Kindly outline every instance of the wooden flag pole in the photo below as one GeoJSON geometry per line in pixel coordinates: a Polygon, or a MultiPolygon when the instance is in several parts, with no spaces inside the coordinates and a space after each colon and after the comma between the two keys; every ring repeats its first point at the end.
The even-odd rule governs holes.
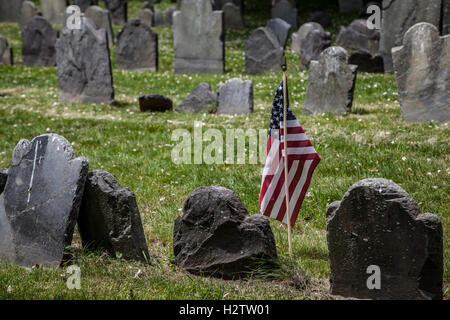
{"type": "Polygon", "coordinates": [[[288,171],[288,165],[287,142],[287,67],[286,58],[283,54],[282,68],[283,72],[283,101],[284,105],[283,112],[283,135],[284,151],[284,155],[285,191],[286,211],[287,217],[288,233],[289,255],[292,255],[291,225],[290,208],[289,190],[288,171]]]}

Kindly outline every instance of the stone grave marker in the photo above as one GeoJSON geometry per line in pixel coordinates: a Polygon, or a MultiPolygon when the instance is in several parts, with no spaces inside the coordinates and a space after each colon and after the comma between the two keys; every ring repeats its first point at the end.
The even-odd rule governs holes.
{"type": "Polygon", "coordinates": [[[85,10],[85,16],[91,20],[97,28],[104,28],[107,33],[108,39],[108,43],[111,48],[115,42],[114,33],[112,25],[112,20],[110,12],[107,10],[105,10],[98,6],[91,6],[85,10]]]}
{"type": "Polygon", "coordinates": [[[277,2],[275,6],[275,7],[272,8],[272,18],[279,18],[285,21],[290,24],[293,29],[297,29],[298,27],[298,12],[297,8],[292,5],[289,1],[285,0],[280,0],[282,1],[277,2]]]}
{"type": "Polygon", "coordinates": [[[153,25],[153,12],[152,10],[147,8],[144,8],[140,10],[139,15],[139,19],[145,24],[149,27],[152,27],[153,25]]]}
{"type": "Polygon", "coordinates": [[[225,28],[228,29],[241,29],[246,27],[243,17],[242,12],[240,7],[231,2],[227,2],[223,7],[225,28]]]}
{"type": "Polygon", "coordinates": [[[30,1],[23,1],[20,13],[19,25],[21,28],[25,27],[34,16],[38,15],[38,11],[34,3],[30,1]]]}
{"type": "Polygon", "coordinates": [[[22,46],[22,64],[28,66],[55,66],[56,58],[55,44],[57,40],[58,32],[54,30],[48,21],[44,18],[40,16],[36,16],[21,30],[22,46]]]}
{"type": "Polygon", "coordinates": [[[41,7],[41,11],[43,16],[49,23],[54,24],[63,24],[65,15],[66,7],[67,4],[66,0],[40,0],[41,7]]]}
{"type": "Polygon", "coordinates": [[[362,50],[367,51],[371,53],[379,53],[379,45],[380,33],[377,29],[372,30],[367,27],[367,21],[363,19],[357,19],[350,24],[347,28],[341,27],[340,31],[336,39],[336,44],[349,50],[362,50]]]}
{"type": "Polygon", "coordinates": [[[24,0],[0,0],[0,22],[19,22],[20,20],[21,8],[23,1],[24,0]]]}
{"type": "Polygon", "coordinates": [[[2,35],[0,35],[0,65],[13,65],[13,51],[8,42],[6,38],[2,35]]]}
{"type": "Polygon", "coordinates": [[[271,71],[278,71],[280,68],[284,51],[279,42],[275,34],[267,28],[263,27],[259,27],[251,33],[250,38],[246,40],[244,48],[245,50],[245,72],[248,74],[259,74],[271,71]]]}
{"type": "Polygon", "coordinates": [[[208,107],[213,107],[217,105],[217,95],[212,91],[211,87],[208,83],[202,82],[185,98],[175,110],[177,112],[185,112],[194,113],[207,111],[208,107]]]}
{"type": "Polygon", "coordinates": [[[269,29],[275,34],[280,44],[283,48],[284,50],[288,38],[289,32],[291,29],[291,25],[289,24],[285,21],[279,18],[275,18],[270,20],[269,20],[266,26],[269,29]]]}
{"type": "Polygon", "coordinates": [[[104,0],[107,9],[110,11],[112,18],[113,25],[124,25],[127,21],[127,0],[104,0]]]}
{"type": "Polygon", "coordinates": [[[218,114],[228,114],[232,115],[237,114],[245,114],[252,113],[254,105],[253,100],[253,86],[251,80],[244,80],[237,78],[232,79],[228,80],[224,83],[219,83],[217,91],[218,91],[218,114]]]}

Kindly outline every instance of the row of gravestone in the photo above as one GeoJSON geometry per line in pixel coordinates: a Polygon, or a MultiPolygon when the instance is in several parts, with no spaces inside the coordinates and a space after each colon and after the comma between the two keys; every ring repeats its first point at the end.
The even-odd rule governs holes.
{"type": "MultiPolygon", "coordinates": [[[[84,158],[76,158],[69,142],[64,138],[55,134],[44,134],[30,141],[21,140],[14,150],[9,169],[0,169],[0,259],[24,266],[43,265],[53,267],[59,266],[63,260],[65,248],[71,245],[75,224],[77,223],[84,248],[94,250],[101,248],[111,255],[149,263],[150,258],[141,218],[134,194],[126,188],[122,188],[117,180],[108,172],[97,170],[88,173],[89,162],[84,158]]],[[[348,190],[341,201],[333,202],[326,211],[327,238],[330,263],[330,288],[332,294],[359,298],[382,299],[442,299],[443,271],[443,230],[439,217],[430,213],[421,214],[418,204],[400,187],[391,181],[383,179],[366,179],[356,183],[348,190]],[[379,285],[375,288],[369,285],[367,269],[377,267],[379,285]]],[[[222,187],[212,186],[199,188],[192,192],[185,201],[182,214],[175,219],[173,235],[173,250],[176,264],[194,274],[232,279],[242,277],[260,268],[273,269],[277,267],[277,251],[269,220],[260,214],[250,216],[239,197],[232,191],[222,187]]]]}

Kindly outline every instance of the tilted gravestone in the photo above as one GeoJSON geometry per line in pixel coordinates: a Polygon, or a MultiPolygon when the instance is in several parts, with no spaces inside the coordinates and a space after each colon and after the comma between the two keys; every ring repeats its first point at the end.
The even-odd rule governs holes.
{"type": "Polygon", "coordinates": [[[178,106],[175,110],[177,112],[185,112],[194,113],[207,111],[208,108],[213,107],[217,105],[217,95],[212,91],[211,86],[207,83],[203,82],[198,85],[178,106]]]}
{"type": "Polygon", "coordinates": [[[304,108],[304,114],[320,114],[326,112],[341,114],[351,112],[355,82],[356,82],[357,66],[348,64],[348,55],[345,49],[338,47],[330,47],[320,54],[318,61],[311,61],[304,108]]]}
{"type": "Polygon", "coordinates": [[[327,235],[330,263],[330,282],[332,294],[365,299],[442,299],[443,259],[443,232],[441,222],[436,215],[429,213],[421,214],[419,206],[406,191],[390,180],[378,179],[365,179],[354,184],[345,194],[342,201],[333,202],[326,210],[327,235]]]}
{"type": "Polygon", "coordinates": [[[139,19],[145,24],[149,27],[152,27],[153,25],[153,12],[152,10],[147,8],[144,8],[139,11],[139,19]]]}
{"type": "Polygon", "coordinates": [[[219,83],[217,91],[218,91],[218,107],[217,114],[227,114],[231,115],[238,114],[245,114],[252,113],[254,105],[253,100],[253,86],[251,80],[244,80],[237,78],[232,79],[228,80],[224,83],[219,83]]]}
{"type": "Polygon", "coordinates": [[[307,36],[310,32],[314,30],[318,30],[319,33],[324,34],[325,34],[325,30],[323,28],[319,23],[315,22],[310,22],[303,24],[298,30],[298,31],[293,33],[291,39],[292,37],[292,50],[299,53],[301,52],[301,46],[302,42],[304,42],[307,36]]]}
{"type": "Polygon", "coordinates": [[[222,9],[224,13],[224,24],[226,29],[241,29],[246,27],[243,17],[242,13],[241,8],[237,6],[231,2],[227,2],[223,7],[222,9]]]}
{"type": "Polygon", "coordinates": [[[127,0],[104,0],[106,7],[110,12],[112,17],[112,21],[114,25],[124,25],[127,21],[127,0]]]}
{"type": "Polygon", "coordinates": [[[23,1],[20,13],[19,26],[22,28],[26,26],[32,18],[38,14],[38,11],[34,3],[30,1],[23,1]]]}
{"type": "Polygon", "coordinates": [[[153,19],[152,23],[154,27],[165,27],[164,17],[161,11],[155,8],[153,12],[153,19]]]}
{"type": "Polygon", "coordinates": [[[13,65],[13,51],[9,44],[7,40],[4,36],[0,35],[0,65],[13,65]]]}
{"type": "Polygon", "coordinates": [[[32,66],[55,66],[56,62],[56,54],[55,45],[57,40],[58,32],[54,30],[48,21],[44,18],[40,16],[36,16],[21,30],[22,44],[22,61],[23,65],[32,66]]]}
{"type": "Polygon", "coordinates": [[[268,219],[262,215],[258,214],[250,216],[240,198],[232,191],[222,187],[213,186],[198,188],[189,195],[184,204],[183,213],[175,220],[173,246],[176,264],[192,273],[220,277],[228,279],[244,276],[260,267],[272,268],[277,256],[274,237],[268,219]]]}
{"type": "Polygon", "coordinates": [[[403,37],[407,30],[415,24],[421,22],[427,22],[439,27],[441,15],[441,8],[442,0],[430,0],[426,1],[408,0],[397,1],[387,0],[383,0],[382,24],[381,28],[380,47],[380,53],[382,54],[385,66],[385,72],[393,73],[393,64],[391,52],[392,48],[401,45],[403,37]]]}
{"type": "Polygon", "coordinates": [[[173,14],[177,9],[176,7],[170,6],[165,12],[165,22],[166,26],[171,27],[172,27],[173,21],[173,14]]]}
{"type": "Polygon", "coordinates": [[[94,170],[87,175],[83,198],[78,218],[78,228],[80,233],[83,246],[91,250],[95,250],[99,248],[105,249],[111,256],[115,257],[120,253],[123,259],[128,259],[145,262],[148,262],[149,256],[148,249],[139,211],[134,193],[127,188],[122,188],[116,178],[108,172],[100,170],[94,170]]]}
{"type": "Polygon", "coordinates": [[[41,11],[43,16],[49,23],[54,24],[63,24],[65,15],[67,1],[65,0],[40,0],[41,7],[41,11]]]}
{"type": "Polygon", "coordinates": [[[0,0],[0,22],[19,22],[20,18],[21,8],[23,1],[24,0],[0,0]]]}
{"type": "Polygon", "coordinates": [[[117,35],[116,56],[116,66],[120,69],[143,70],[147,70],[158,71],[158,36],[148,26],[138,19],[134,19],[129,21],[117,35]]]}
{"type": "Polygon", "coordinates": [[[81,11],[81,12],[85,12],[90,6],[94,6],[98,5],[98,0],[74,0],[73,3],[75,5],[79,6],[81,11]]]}
{"type": "Polygon", "coordinates": [[[60,100],[70,102],[112,103],[114,99],[114,92],[110,56],[106,31],[103,29],[96,29],[95,25],[87,18],[83,17],[81,21],[81,30],[72,30],[64,28],[61,35],[56,44],[56,57],[58,69],[58,80],[60,91],[60,100]]]}
{"type": "Polygon", "coordinates": [[[54,134],[45,134],[35,138],[30,142],[24,139],[19,142],[14,150],[8,171],[8,179],[4,191],[0,196],[0,259],[30,267],[37,264],[52,267],[58,267],[62,260],[65,248],[71,244],[74,229],[78,215],[89,165],[86,158],[76,158],[71,145],[64,137],[54,134]]]}
{"type": "Polygon", "coordinates": [[[291,25],[289,24],[285,21],[279,18],[275,18],[270,20],[269,20],[266,26],[269,29],[275,34],[280,44],[283,48],[284,49],[286,45],[289,33],[291,29],[291,25]]]}
{"type": "Polygon", "coordinates": [[[284,51],[279,42],[275,34],[267,28],[259,27],[251,33],[250,38],[246,40],[244,48],[245,50],[245,72],[248,74],[259,74],[271,71],[278,71],[280,68],[284,51]]]}
{"type": "Polygon", "coordinates": [[[181,11],[175,11],[173,17],[174,66],[175,73],[223,73],[225,65],[224,32],[223,27],[223,11],[212,11],[211,1],[207,0],[183,0],[181,4],[181,11]]]}
{"type": "Polygon", "coordinates": [[[433,120],[444,123],[450,121],[450,35],[440,37],[438,28],[428,23],[419,23],[410,28],[406,33],[403,40],[403,46],[393,48],[392,51],[402,117],[405,121],[424,122],[433,120]]]}
{"type": "Polygon", "coordinates": [[[300,69],[310,68],[309,67],[312,60],[318,60],[320,55],[324,50],[330,46],[331,40],[331,36],[329,32],[323,31],[323,28],[311,28],[305,35],[304,40],[301,41],[300,50],[300,69]]]}
{"type": "Polygon", "coordinates": [[[349,64],[356,65],[358,66],[358,72],[377,73],[384,73],[384,65],[382,56],[378,54],[378,55],[373,56],[368,52],[360,50],[356,50],[350,55],[349,60],[349,64]]]}
{"type": "Polygon", "coordinates": [[[339,4],[340,12],[343,13],[360,13],[361,11],[364,7],[364,1],[362,0],[339,0],[339,4]]]}
{"type": "Polygon", "coordinates": [[[347,28],[341,27],[340,31],[336,39],[336,44],[349,50],[362,50],[367,51],[373,53],[379,53],[379,46],[380,32],[375,29],[372,30],[367,27],[367,21],[363,19],[357,19],[350,24],[347,28]]]}
{"type": "Polygon", "coordinates": [[[108,42],[110,47],[115,43],[114,34],[112,24],[112,20],[110,12],[101,8],[98,6],[91,6],[85,10],[85,16],[91,20],[97,28],[102,28],[106,30],[108,38],[108,42]]]}
{"type": "Polygon", "coordinates": [[[285,21],[290,24],[293,29],[297,29],[298,27],[298,11],[289,1],[285,0],[280,0],[272,9],[272,18],[279,18],[285,21]]]}

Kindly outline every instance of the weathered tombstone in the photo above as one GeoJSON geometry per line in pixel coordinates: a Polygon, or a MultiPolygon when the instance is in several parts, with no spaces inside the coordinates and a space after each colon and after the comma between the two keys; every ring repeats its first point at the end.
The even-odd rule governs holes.
{"type": "Polygon", "coordinates": [[[177,9],[178,8],[172,6],[168,8],[165,13],[165,22],[166,26],[171,27],[172,27],[173,21],[173,14],[177,9]]]}
{"type": "Polygon", "coordinates": [[[49,23],[54,24],[63,24],[65,15],[67,1],[65,0],[40,0],[41,7],[41,11],[43,16],[49,23]]]}
{"type": "Polygon", "coordinates": [[[21,30],[22,44],[22,64],[28,66],[55,66],[56,62],[55,49],[55,44],[57,40],[58,32],[52,28],[49,22],[44,18],[40,16],[36,16],[21,30]]]}
{"type": "Polygon", "coordinates": [[[355,82],[356,82],[357,66],[348,64],[348,55],[345,49],[338,47],[330,47],[321,53],[318,61],[311,61],[304,108],[304,114],[320,114],[326,112],[341,114],[351,112],[355,82]]]}
{"type": "Polygon", "coordinates": [[[111,47],[115,42],[114,38],[114,34],[112,24],[112,20],[110,12],[101,8],[98,6],[92,6],[87,8],[85,12],[85,16],[91,20],[97,28],[104,28],[107,33],[109,46],[111,47]]]}
{"type": "Polygon", "coordinates": [[[64,28],[61,35],[56,44],[56,58],[58,69],[58,79],[60,91],[60,100],[70,102],[112,103],[114,99],[114,92],[110,56],[106,31],[103,29],[97,29],[93,23],[88,18],[82,17],[80,30],[64,28]]]}
{"type": "Polygon", "coordinates": [[[154,10],[154,6],[152,5],[156,2],[152,1],[146,1],[141,8],[142,9],[149,9],[153,12],[154,10]]]}
{"type": "Polygon", "coordinates": [[[20,18],[21,8],[23,0],[0,0],[0,22],[19,22],[20,18]]]}
{"type": "Polygon", "coordinates": [[[25,27],[32,18],[38,14],[38,11],[34,3],[30,1],[23,1],[20,13],[19,25],[21,28],[25,27]]]}
{"type": "Polygon", "coordinates": [[[312,60],[318,60],[320,55],[324,50],[330,46],[331,42],[331,36],[329,32],[323,31],[323,28],[314,28],[307,32],[303,41],[301,41],[300,48],[300,69],[310,68],[309,67],[312,60]]]}
{"type": "Polygon", "coordinates": [[[280,44],[283,48],[284,49],[285,48],[291,26],[290,24],[289,24],[285,21],[279,18],[275,18],[270,20],[269,20],[266,26],[266,28],[270,29],[276,36],[280,44]]]}
{"type": "Polygon", "coordinates": [[[148,249],[139,211],[134,193],[127,188],[122,188],[116,178],[108,172],[100,170],[94,170],[87,175],[83,198],[78,218],[78,228],[80,233],[83,246],[93,250],[100,248],[106,249],[109,254],[115,257],[120,253],[123,259],[130,259],[144,262],[148,262],[149,256],[148,249]]]}
{"type": "Polygon", "coordinates": [[[308,19],[308,22],[314,22],[318,23],[325,29],[329,29],[333,27],[333,23],[331,18],[328,13],[320,11],[316,11],[312,13],[308,19]]]}
{"type": "Polygon", "coordinates": [[[251,80],[244,80],[237,78],[232,79],[228,80],[224,83],[219,83],[217,91],[218,91],[218,107],[217,114],[228,114],[232,115],[237,114],[244,114],[253,113],[253,109],[254,105],[253,100],[253,86],[251,80]]]}
{"type": "Polygon", "coordinates": [[[173,103],[171,99],[164,96],[155,94],[150,94],[152,95],[144,95],[140,97],[139,98],[140,111],[143,112],[160,112],[171,111],[173,108],[173,103]]]}
{"type": "Polygon", "coordinates": [[[245,72],[248,74],[259,74],[280,69],[282,57],[284,52],[275,34],[267,28],[261,27],[252,32],[249,39],[245,43],[245,72]]]}
{"type": "Polygon", "coordinates": [[[403,37],[407,30],[415,24],[421,22],[427,22],[439,27],[441,15],[441,8],[442,0],[430,0],[426,1],[406,0],[399,1],[383,0],[382,26],[380,40],[380,53],[382,54],[385,66],[385,72],[393,73],[393,64],[391,51],[392,47],[401,46],[403,37]]]}
{"type": "Polygon", "coordinates": [[[181,4],[181,11],[176,11],[173,15],[173,33],[175,73],[223,73],[225,65],[224,32],[223,27],[223,11],[212,11],[211,1],[207,0],[183,0],[181,4]]]}
{"type": "Polygon", "coordinates": [[[225,28],[228,29],[238,29],[245,28],[245,24],[242,13],[241,8],[237,6],[231,2],[227,2],[223,7],[225,28]]]}
{"type": "Polygon", "coordinates": [[[2,168],[0,168],[0,194],[3,193],[4,189],[5,186],[7,181],[8,175],[8,169],[2,168]]]}
{"type": "Polygon", "coordinates": [[[147,8],[144,8],[140,10],[139,15],[139,19],[145,24],[149,27],[152,27],[153,25],[153,12],[152,10],[147,8]]]}
{"type": "Polygon", "coordinates": [[[232,191],[222,187],[212,186],[199,188],[192,192],[185,201],[182,214],[175,220],[173,246],[176,264],[192,273],[231,279],[247,275],[259,267],[272,268],[277,257],[275,242],[269,221],[265,216],[258,214],[250,216],[240,198],[232,191]]]}
{"type": "Polygon", "coordinates": [[[339,4],[340,12],[343,13],[360,13],[364,6],[364,1],[362,0],[339,0],[339,4]]]}
{"type": "Polygon", "coordinates": [[[207,111],[208,108],[216,106],[217,102],[217,95],[212,91],[211,87],[208,83],[202,82],[185,98],[175,110],[177,112],[184,112],[195,113],[205,111],[207,111]]]}
{"type": "Polygon", "coordinates": [[[379,53],[379,46],[380,32],[375,29],[372,30],[367,27],[367,21],[362,19],[358,19],[354,21],[346,28],[342,26],[338,35],[336,39],[336,44],[345,48],[349,50],[364,50],[373,53],[379,53]]]}
{"type": "Polygon", "coordinates": [[[405,121],[424,122],[433,120],[444,123],[450,121],[450,35],[440,37],[438,29],[434,26],[428,23],[419,23],[410,28],[406,33],[403,40],[403,46],[393,48],[392,51],[402,117],[405,121]]]}
{"type": "Polygon", "coordinates": [[[244,6],[244,1],[242,0],[213,0],[213,10],[224,10],[225,5],[226,5],[229,3],[233,4],[233,5],[238,7],[242,16],[243,12],[244,6]]]}
{"type": "Polygon", "coordinates": [[[127,21],[127,0],[104,0],[105,4],[107,8],[110,12],[112,17],[112,21],[114,25],[124,25],[127,21]]]}
{"type": "Polygon", "coordinates": [[[367,299],[442,299],[443,259],[443,232],[441,222],[437,216],[430,213],[420,214],[419,206],[406,191],[390,180],[376,178],[363,180],[356,183],[346,192],[342,200],[334,202],[327,208],[327,238],[330,261],[330,281],[332,294],[367,299]]]}
{"type": "Polygon", "coordinates": [[[54,134],[45,134],[35,138],[30,142],[24,139],[19,142],[14,150],[8,171],[8,178],[4,191],[0,196],[0,259],[30,267],[37,264],[52,267],[57,267],[61,264],[65,248],[71,244],[75,225],[78,215],[89,165],[86,158],[76,158],[71,145],[64,137],[54,134]]]}
{"type": "Polygon", "coordinates": [[[290,24],[293,29],[297,29],[298,27],[298,11],[289,1],[285,0],[280,0],[272,9],[272,18],[279,18],[285,21],[290,24]]]}
{"type": "Polygon", "coordinates": [[[155,8],[153,12],[153,26],[156,27],[164,27],[164,19],[163,15],[161,11],[155,8]]]}
{"type": "Polygon", "coordinates": [[[116,66],[120,69],[143,70],[147,70],[158,71],[158,36],[148,26],[138,19],[134,19],[129,21],[117,35],[116,56],[116,66]]]}
{"type": "Polygon", "coordinates": [[[350,55],[349,60],[349,64],[356,65],[358,66],[358,72],[377,73],[384,73],[384,65],[382,56],[378,55],[372,56],[369,52],[360,50],[356,50],[350,55]]]}
{"type": "Polygon", "coordinates": [[[298,29],[298,31],[293,33],[292,36],[292,50],[299,53],[301,52],[301,45],[305,40],[307,35],[313,30],[318,30],[319,33],[324,34],[325,34],[325,30],[323,28],[319,23],[313,22],[309,22],[304,24],[298,29]]]}
{"type": "Polygon", "coordinates": [[[73,3],[75,5],[79,6],[81,11],[81,12],[85,12],[90,6],[94,6],[98,5],[98,0],[74,0],[73,3]]]}
{"type": "Polygon", "coordinates": [[[0,35],[0,65],[13,65],[13,51],[9,44],[7,40],[4,36],[0,35]]]}

